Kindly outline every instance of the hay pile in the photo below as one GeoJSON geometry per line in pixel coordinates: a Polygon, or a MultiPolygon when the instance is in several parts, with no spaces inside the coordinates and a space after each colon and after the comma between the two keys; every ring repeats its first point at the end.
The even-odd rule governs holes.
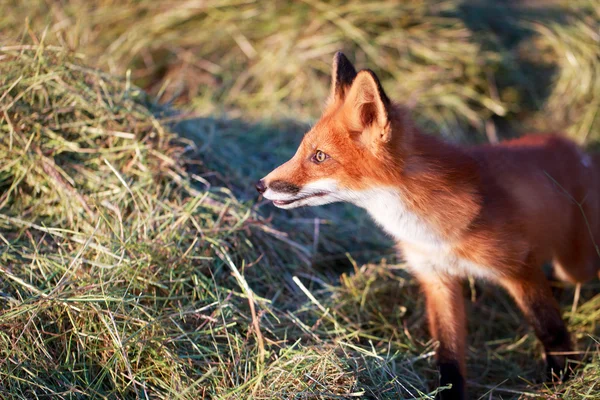
{"type": "MultiPolygon", "coordinates": [[[[189,1],[166,5],[151,0],[114,2],[24,0],[0,4],[0,36],[14,41],[0,46],[0,392],[11,398],[258,398],[427,398],[436,375],[418,288],[394,258],[384,237],[354,209],[336,206],[283,214],[255,201],[251,182],[291,155],[309,120],[317,116],[327,92],[331,53],[341,47],[362,67],[375,68],[392,98],[413,103],[420,122],[434,131],[468,140],[493,136],[492,121],[500,128],[565,128],[582,141],[598,139],[599,9],[596,0],[554,1],[542,8],[511,8],[495,2],[409,1],[198,2],[189,1]],[[178,114],[138,90],[140,86],[197,114],[226,116],[179,121],[178,114]]],[[[566,290],[559,301],[586,363],[574,380],[555,388],[532,382],[543,375],[539,345],[507,296],[499,290],[471,285],[469,377],[472,396],[593,398],[600,396],[599,283],[583,288],[579,303],[573,305],[573,290],[566,290]]]]}
{"type": "Polygon", "coordinates": [[[88,397],[122,396],[196,399],[227,391],[249,378],[247,391],[259,385],[272,336],[258,330],[259,313],[272,312],[274,318],[285,317],[279,310],[271,311],[268,302],[254,294],[247,282],[271,298],[276,293],[287,295],[284,279],[270,287],[265,284],[285,266],[287,274],[307,265],[304,249],[261,221],[258,215],[223,188],[204,189],[188,172],[201,181],[206,169],[193,158],[195,147],[171,133],[168,126],[156,118],[146,96],[126,80],[120,81],[85,67],[58,47],[13,46],[0,49],[0,133],[0,238],[2,245],[0,256],[0,385],[2,392],[26,398],[42,395],[88,397]],[[248,280],[243,275],[248,268],[248,280]]]}

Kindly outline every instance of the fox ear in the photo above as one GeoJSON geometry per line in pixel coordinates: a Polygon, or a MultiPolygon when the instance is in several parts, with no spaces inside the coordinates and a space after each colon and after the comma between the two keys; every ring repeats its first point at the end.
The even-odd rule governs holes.
{"type": "Polygon", "coordinates": [[[350,127],[352,131],[361,132],[370,127],[376,128],[380,140],[387,143],[391,138],[391,133],[389,117],[389,112],[391,107],[391,103],[384,91],[379,80],[373,71],[369,70],[361,70],[357,75],[346,97],[345,104],[350,114],[350,127]]]}
{"type": "Polygon", "coordinates": [[[333,59],[331,92],[330,99],[333,100],[337,98],[343,100],[345,97],[353,81],[357,75],[355,68],[342,52],[337,52],[333,59]]]}

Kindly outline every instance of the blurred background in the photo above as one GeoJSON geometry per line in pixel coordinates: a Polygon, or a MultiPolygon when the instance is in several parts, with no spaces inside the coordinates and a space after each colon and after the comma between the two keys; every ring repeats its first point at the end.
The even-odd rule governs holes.
{"type": "MultiPolygon", "coordinates": [[[[16,398],[294,398],[425,398],[434,392],[433,346],[424,328],[423,305],[414,282],[403,270],[390,242],[360,210],[341,205],[285,213],[257,200],[253,182],[292,155],[304,132],[317,120],[328,95],[332,54],[341,49],[358,68],[370,68],[378,74],[389,97],[410,107],[417,122],[426,132],[465,144],[492,142],[533,132],[560,132],[591,148],[600,137],[600,2],[596,0],[446,0],[302,1],[0,0],[0,389],[16,398]]],[[[474,395],[489,398],[555,397],[592,398],[599,395],[598,321],[600,306],[597,282],[579,292],[568,288],[560,292],[561,304],[586,362],[581,374],[565,385],[550,388],[538,382],[543,366],[537,342],[503,292],[471,282],[465,293],[471,300],[470,384],[474,395]]]]}
{"type": "Polygon", "coordinates": [[[153,1],[5,1],[0,31],[5,39],[22,37],[29,41],[33,32],[43,43],[59,45],[84,55],[86,62],[121,77],[129,70],[134,83],[165,102],[205,115],[270,121],[285,118],[308,122],[317,118],[328,91],[331,60],[335,50],[343,50],[359,68],[370,68],[377,72],[391,98],[414,106],[416,116],[434,132],[462,140],[490,134],[495,124],[505,134],[538,130],[567,131],[582,142],[598,131],[599,81],[598,2],[594,0],[560,0],[390,1],[153,1]]]}

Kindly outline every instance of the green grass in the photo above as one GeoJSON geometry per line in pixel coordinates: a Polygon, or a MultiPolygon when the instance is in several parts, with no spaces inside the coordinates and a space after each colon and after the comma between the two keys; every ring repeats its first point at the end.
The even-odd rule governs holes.
{"type": "Polygon", "coordinates": [[[229,117],[241,116],[258,120],[289,117],[307,122],[317,117],[327,94],[331,54],[342,48],[359,66],[375,69],[392,98],[413,105],[415,114],[422,124],[447,136],[464,140],[490,130],[486,123],[492,117],[511,120],[510,130],[522,132],[528,128],[568,129],[582,140],[598,131],[598,116],[589,102],[598,102],[598,36],[599,6],[595,0],[551,1],[544,7],[511,7],[502,2],[442,0],[376,1],[242,1],[238,0],[164,3],[150,0],[117,2],[72,0],[59,3],[42,0],[4,1],[0,30],[6,37],[39,35],[46,29],[45,40],[82,52],[98,66],[120,76],[129,68],[135,83],[159,96],[162,101],[172,101],[205,115],[228,113],[229,117]],[[555,117],[551,122],[540,116],[549,114],[555,117]]]}
{"type": "MultiPolygon", "coordinates": [[[[435,391],[434,345],[426,332],[423,300],[417,286],[393,254],[389,242],[361,211],[339,205],[284,213],[256,200],[252,182],[290,156],[310,121],[317,117],[327,91],[330,56],[341,47],[361,66],[376,69],[391,97],[411,103],[420,125],[462,141],[479,141],[532,127],[564,129],[583,143],[598,139],[599,52],[597,27],[600,22],[598,3],[588,0],[513,9],[489,2],[411,1],[392,7],[392,2],[190,2],[165,5],[153,1],[101,2],[25,0],[0,5],[0,211],[0,394],[7,398],[254,398],[258,399],[427,398],[435,391]],[[197,116],[185,120],[157,97],[197,116]]],[[[544,372],[540,346],[509,297],[497,288],[472,284],[465,287],[469,311],[469,381],[472,398],[596,398],[600,396],[600,284],[595,281],[583,287],[578,302],[571,287],[560,295],[560,305],[585,362],[573,380],[555,387],[538,383],[544,372]]]]}

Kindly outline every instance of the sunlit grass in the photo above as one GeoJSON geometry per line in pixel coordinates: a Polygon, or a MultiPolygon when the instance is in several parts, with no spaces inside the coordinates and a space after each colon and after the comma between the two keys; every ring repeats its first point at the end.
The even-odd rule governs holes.
{"type": "MultiPolygon", "coordinates": [[[[419,289],[392,253],[387,239],[357,210],[338,206],[282,214],[265,204],[254,204],[253,181],[291,155],[309,121],[317,116],[327,93],[331,53],[343,48],[359,67],[375,68],[392,98],[412,104],[421,125],[463,141],[490,137],[490,121],[567,129],[582,142],[598,138],[598,7],[594,1],[582,0],[559,5],[564,21],[505,11],[510,23],[528,33],[513,50],[493,31],[476,31],[466,16],[465,5],[452,1],[376,2],[150,2],[24,1],[0,4],[0,226],[0,394],[13,398],[258,398],[429,398],[437,377],[419,289]],[[538,83],[531,81],[515,53],[527,51],[529,57],[553,72],[538,83]],[[218,116],[180,121],[175,110],[155,104],[138,86],[201,116],[218,116]]],[[[556,387],[538,383],[544,372],[540,346],[509,297],[499,290],[472,284],[469,289],[469,384],[473,398],[594,398],[600,396],[599,317],[598,281],[584,286],[579,304],[573,305],[573,290],[565,290],[559,302],[585,362],[573,380],[556,387]]]]}

